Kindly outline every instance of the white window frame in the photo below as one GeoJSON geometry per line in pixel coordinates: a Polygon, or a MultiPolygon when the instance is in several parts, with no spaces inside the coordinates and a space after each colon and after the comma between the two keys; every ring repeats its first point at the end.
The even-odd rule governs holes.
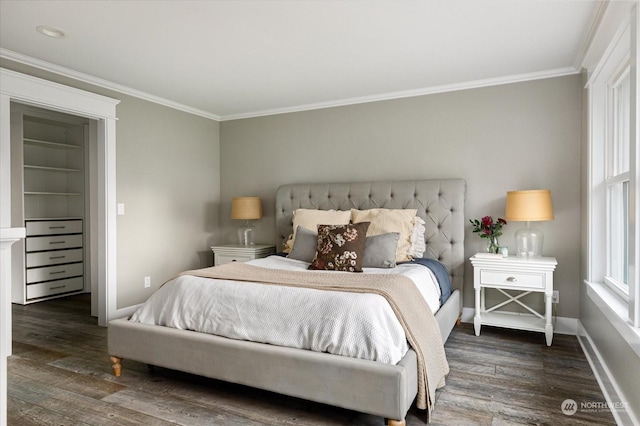
{"type": "MultiPolygon", "coordinates": [[[[606,154],[605,165],[605,181],[606,193],[605,197],[606,213],[606,258],[604,282],[608,286],[627,302],[629,295],[629,279],[624,283],[615,278],[613,272],[612,258],[614,252],[618,256],[623,255],[614,250],[612,235],[609,231],[613,226],[619,230],[626,228],[628,233],[629,216],[621,220],[611,215],[612,187],[620,184],[629,183],[630,178],[629,165],[622,172],[619,168],[618,159],[619,144],[615,143],[619,140],[619,131],[617,119],[619,114],[616,91],[619,86],[620,81],[628,75],[630,80],[631,74],[630,51],[623,58],[606,87],[607,102],[605,127],[606,131],[605,150],[606,154]]],[[[627,249],[627,266],[630,262],[627,249]]]]}
{"type": "Polygon", "coordinates": [[[589,76],[587,84],[589,108],[589,142],[588,234],[588,264],[586,281],[593,283],[601,283],[620,302],[625,306],[625,322],[636,328],[640,327],[640,163],[638,144],[639,101],[638,96],[638,17],[637,5],[633,9],[613,38],[611,43],[589,76]],[[608,195],[607,185],[628,180],[629,189],[628,202],[629,215],[628,222],[628,254],[629,260],[628,287],[621,285],[609,276],[608,256],[611,242],[608,235],[608,195]],[[624,74],[625,67],[629,67],[631,92],[630,123],[629,172],[609,174],[612,157],[606,141],[613,129],[609,128],[610,98],[610,89],[612,84],[624,74]]]}

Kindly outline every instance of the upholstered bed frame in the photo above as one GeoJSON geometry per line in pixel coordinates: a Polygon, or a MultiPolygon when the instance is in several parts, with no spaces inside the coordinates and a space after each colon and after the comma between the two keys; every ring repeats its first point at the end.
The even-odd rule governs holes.
{"type": "MultiPolygon", "coordinates": [[[[109,322],[108,344],[115,374],[120,376],[122,359],[132,359],[152,365],[184,371],[221,380],[237,383],[380,416],[387,418],[390,425],[405,425],[405,417],[417,393],[417,362],[415,353],[411,349],[398,364],[393,365],[304,350],[230,339],[191,331],[132,323],[125,318],[109,322]]],[[[450,273],[453,290],[452,295],[436,314],[444,342],[461,314],[464,261],[464,212],[465,182],[461,179],[441,179],[437,180],[391,181],[326,184],[294,184],[281,186],[276,193],[276,228],[278,249],[282,248],[284,242],[292,232],[292,215],[296,208],[335,210],[382,208],[415,208],[426,223],[425,237],[427,249],[424,256],[437,259],[446,265],[450,273]]]]}

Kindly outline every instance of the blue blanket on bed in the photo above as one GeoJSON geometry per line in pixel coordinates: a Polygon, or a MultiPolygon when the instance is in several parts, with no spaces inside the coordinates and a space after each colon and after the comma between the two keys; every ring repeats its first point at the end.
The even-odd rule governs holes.
{"type": "Polygon", "coordinates": [[[435,275],[441,289],[440,302],[440,307],[444,304],[450,296],[452,292],[451,283],[449,273],[445,265],[435,259],[425,258],[418,258],[407,262],[399,262],[402,263],[417,263],[430,269],[435,275]]]}

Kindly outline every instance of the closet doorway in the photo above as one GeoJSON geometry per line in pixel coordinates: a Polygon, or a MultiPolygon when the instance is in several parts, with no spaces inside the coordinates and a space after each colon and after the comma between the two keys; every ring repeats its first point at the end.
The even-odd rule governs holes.
{"type": "Polygon", "coordinates": [[[92,218],[92,213],[97,211],[96,198],[91,196],[96,193],[97,145],[97,121],[90,119],[14,102],[11,102],[11,184],[12,188],[11,211],[12,228],[26,227],[27,238],[16,243],[12,248],[11,298],[13,303],[25,305],[82,293],[91,293],[91,316],[98,317],[98,282],[96,270],[92,265],[97,264],[97,240],[91,237],[96,230],[97,224],[92,218]]]}
{"type": "MultiPolygon", "coordinates": [[[[116,297],[116,216],[115,181],[116,107],[118,100],[98,95],[13,71],[0,68],[0,126],[3,130],[0,134],[0,146],[3,152],[10,152],[11,140],[11,105],[24,105],[87,119],[89,128],[95,135],[95,155],[91,154],[95,165],[90,167],[90,173],[95,176],[95,191],[91,191],[89,204],[90,236],[87,244],[95,260],[91,263],[91,282],[96,284],[96,307],[99,325],[106,326],[109,319],[117,316],[116,297]]],[[[12,168],[9,159],[4,156],[0,160],[4,176],[0,181],[0,227],[9,227],[13,225],[12,220],[11,179],[4,179],[6,171],[12,168]]],[[[3,322],[3,347],[11,348],[11,323],[3,322]]],[[[11,295],[4,288],[1,299],[3,312],[10,312],[11,295]]]]}

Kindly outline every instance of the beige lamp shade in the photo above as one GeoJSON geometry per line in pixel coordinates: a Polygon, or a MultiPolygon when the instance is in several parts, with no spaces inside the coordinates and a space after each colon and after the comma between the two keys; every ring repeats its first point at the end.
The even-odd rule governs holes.
{"type": "Polygon", "coordinates": [[[505,217],[506,221],[545,221],[554,219],[551,195],[550,190],[524,190],[522,191],[508,191],[506,200],[505,217]]]}
{"type": "Polygon", "coordinates": [[[262,209],[260,197],[234,197],[232,200],[231,215],[231,219],[252,220],[260,219],[262,216],[262,209]]]}

